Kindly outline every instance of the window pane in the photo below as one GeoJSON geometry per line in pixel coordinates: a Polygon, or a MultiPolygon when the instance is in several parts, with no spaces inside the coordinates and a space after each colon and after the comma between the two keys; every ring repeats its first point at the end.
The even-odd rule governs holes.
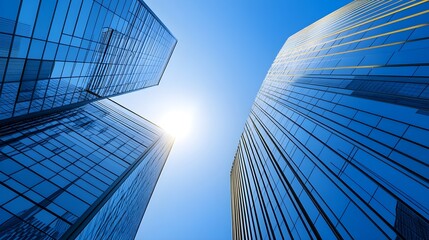
{"type": "Polygon", "coordinates": [[[66,23],[63,32],[68,34],[72,35],[75,27],[80,8],[82,3],[81,0],[73,0],[70,6],[71,11],[69,11],[66,18],[66,23]]]}
{"type": "Polygon", "coordinates": [[[8,0],[4,0],[0,1],[0,32],[11,33],[13,33],[13,29],[16,22],[16,18],[18,10],[19,5],[19,1],[8,0]]]}
{"type": "Polygon", "coordinates": [[[21,75],[22,73],[25,60],[23,59],[10,59],[9,61],[8,68],[6,74],[5,81],[8,82],[16,82],[20,81],[21,75]]]}
{"type": "Polygon", "coordinates": [[[17,34],[25,36],[31,36],[32,31],[35,23],[35,19],[39,3],[39,1],[35,0],[24,0],[22,4],[21,11],[20,11],[16,33],[17,34]]]}
{"type": "Polygon", "coordinates": [[[44,39],[46,39],[50,25],[53,15],[56,4],[56,0],[43,0],[41,4],[38,17],[34,34],[34,37],[44,39]]]}
{"type": "Polygon", "coordinates": [[[58,3],[55,11],[55,15],[53,19],[49,36],[49,40],[52,41],[57,42],[59,41],[63,25],[64,25],[65,17],[67,13],[67,9],[69,4],[69,1],[63,0],[62,1],[58,1],[58,3]]]}
{"type": "Polygon", "coordinates": [[[30,39],[28,38],[15,36],[13,43],[12,51],[11,53],[11,57],[24,58],[26,58],[30,42],[30,39]]]}
{"type": "Polygon", "coordinates": [[[1,34],[0,32],[0,57],[7,57],[9,53],[12,40],[12,36],[7,34],[1,34]]]}
{"type": "Polygon", "coordinates": [[[28,57],[29,58],[37,59],[41,59],[44,49],[45,42],[43,41],[33,39],[31,44],[30,51],[28,57]]]}

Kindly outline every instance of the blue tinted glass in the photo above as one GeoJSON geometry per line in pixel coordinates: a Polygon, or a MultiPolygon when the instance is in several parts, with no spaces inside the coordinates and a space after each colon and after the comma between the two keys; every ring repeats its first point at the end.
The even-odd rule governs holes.
{"type": "Polygon", "coordinates": [[[13,33],[14,28],[16,23],[16,18],[18,11],[20,1],[0,1],[0,32],[9,33],[13,33]]]}
{"type": "Polygon", "coordinates": [[[14,39],[14,41],[11,53],[11,57],[24,58],[26,58],[28,52],[30,41],[30,39],[25,37],[20,37],[16,36],[14,39]]]}
{"type": "Polygon", "coordinates": [[[76,26],[75,34],[74,35],[79,37],[83,37],[83,35],[85,28],[88,23],[88,20],[89,16],[93,3],[93,1],[91,0],[84,0],[82,5],[80,14],[79,14],[76,26]]]}
{"type": "Polygon", "coordinates": [[[39,2],[38,0],[23,0],[23,1],[19,15],[17,27],[16,32],[16,34],[24,36],[31,36],[35,22],[35,20],[38,8],[39,2]]]}
{"type": "Polygon", "coordinates": [[[2,44],[2,46],[0,48],[0,57],[8,57],[8,56],[10,49],[12,41],[12,37],[11,35],[3,34],[0,33],[0,41],[2,44]]]}
{"type": "Polygon", "coordinates": [[[26,60],[20,59],[10,59],[9,62],[6,72],[5,81],[8,82],[16,82],[20,81],[25,61],[26,60]]]}
{"type": "Polygon", "coordinates": [[[26,210],[34,206],[31,202],[21,197],[18,197],[4,205],[4,208],[11,212],[12,213],[16,214],[20,214],[21,212],[26,210]]]}
{"type": "Polygon", "coordinates": [[[76,24],[78,15],[81,8],[82,0],[72,0],[70,6],[71,11],[68,11],[68,12],[65,23],[63,32],[67,34],[73,34],[76,24]]]}
{"type": "Polygon", "coordinates": [[[42,39],[46,39],[50,26],[53,16],[57,1],[53,0],[42,0],[38,16],[34,33],[33,37],[42,39]]]}
{"type": "Polygon", "coordinates": [[[2,205],[9,201],[17,196],[17,194],[6,187],[5,187],[2,185],[0,185],[0,191],[3,193],[0,196],[0,205],[2,205]]]}
{"type": "Polygon", "coordinates": [[[429,93],[428,71],[425,67],[429,60],[427,39],[428,33],[426,12],[429,5],[419,2],[385,2],[353,1],[348,5],[289,37],[273,63],[262,85],[245,126],[231,171],[231,191],[233,208],[233,233],[238,239],[253,235],[248,226],[251,222],[264,231],[262,237],[269,238],[282,228],[282,221],[277,221],[286,215],[287,228],[282,233],[288,238],[338,238],[417,239],[429,236],[427,191],[428,185],[424,180],[429,173],[426,165],[429,145],[426,135],[429,131],[429,118],[427,100],[429,93]],[[272,168],[267,159],[268,154],[278,163],[278,169],[272,168]],[[250,202],[264,206],[250,215],[241,215],[253,212],[254,206],[250,202]],[[281,207],[271,206],[276,201],[281,201],[281,207]],[[280,196],[275,195],[280,187],[288,191],[278,191],[280,196]],[[278,189],[270,188],[274,184],[278,189]]]}
{"type": "Polygon", "coordinates": [[[54,17],[52,21],[51,28],[49,35],[49,40],[51,41],[58,42],[60,38],[66,15],[68,10],[69,2],[68,0],[63,0],[65,1],[58,1],[57,4],[54,17]]]}
{"type": "Polygon", "coordinates": [[[30,49],[29,51],[28,58],[39,59],[41,58],[44,50],[45,42],[43,41],[33,39],[31,43],[30,49]]]}

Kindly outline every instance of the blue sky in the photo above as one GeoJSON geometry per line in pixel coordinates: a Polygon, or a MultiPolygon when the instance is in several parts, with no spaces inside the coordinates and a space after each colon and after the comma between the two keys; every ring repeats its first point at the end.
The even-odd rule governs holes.
{"type": "Polygon", "coordinates": [[[166,25],[179,41],[159,86],[114,98],[119,102],[155,123],[159,123],[165,114],[174,110],[190,108],[193,112],[193,124],[190,134],[185,138],[176,141],[145,214],[136,239],[187,239],[231,239],[231,224],[229,174],[239,138],[252,103],[261,84],[271,64],[285,41],[289,36],[351,1],[329,0],[318,1],[304,0],[297,1],[247,0],[144,0],[166,25]]]}

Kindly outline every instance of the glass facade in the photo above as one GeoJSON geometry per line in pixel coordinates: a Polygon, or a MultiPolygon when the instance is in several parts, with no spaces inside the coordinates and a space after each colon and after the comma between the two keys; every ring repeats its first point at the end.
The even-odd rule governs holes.
{"type": "Polygon", "coordinates": [[[144,88],[158,84],[177,41],[168,30],[147,6],[141,0],[123,0],[119,1],[103,0],[13,0],[0,2],[0,120],[42,111],[116,95],[144,88]]]}
{"type": "Polygon", "coordinates": [[[429,239],[429,43],[429,3],[425,1],[394,1],[360,0],[351,3],[298,32],[287,40],[272,65],[259,91],[241,137],[231,172],[233,239],[429,239]]]}
{"type": "Polygon", "coordinates": [[[163,133],[159,127],[108,100],[101,100],[73,109],[47,115],[33,119],[20,121],[0,128],[0,239],[28,239],[32,238],[43,239],[132,239],[136,233],[144,212],[172,145],[173,139],[163,133]]]}
{"type": "Polygon", "coordinates": [[[159,127],[119,105],[105,98],[152,86],[158,84],[177,42],[170,32],[147,6],[140,0],[13,0],[0,2],[0,239],[132,239],[135,235],[173,143],[173,138],[165,134],[159,127]]]}

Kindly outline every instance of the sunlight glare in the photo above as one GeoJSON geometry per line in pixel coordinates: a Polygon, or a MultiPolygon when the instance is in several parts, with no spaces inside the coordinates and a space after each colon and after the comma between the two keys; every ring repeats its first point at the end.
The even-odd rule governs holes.
{"type": "Polygon", "coordinates": [[[176,138],[182,138],[186,137],[189,133],[191,129],[192,123],[192,114],[190,111],[186,110],[175,110],[165,115],[160,125],[166,132],[170,134],[176,138]]]}

